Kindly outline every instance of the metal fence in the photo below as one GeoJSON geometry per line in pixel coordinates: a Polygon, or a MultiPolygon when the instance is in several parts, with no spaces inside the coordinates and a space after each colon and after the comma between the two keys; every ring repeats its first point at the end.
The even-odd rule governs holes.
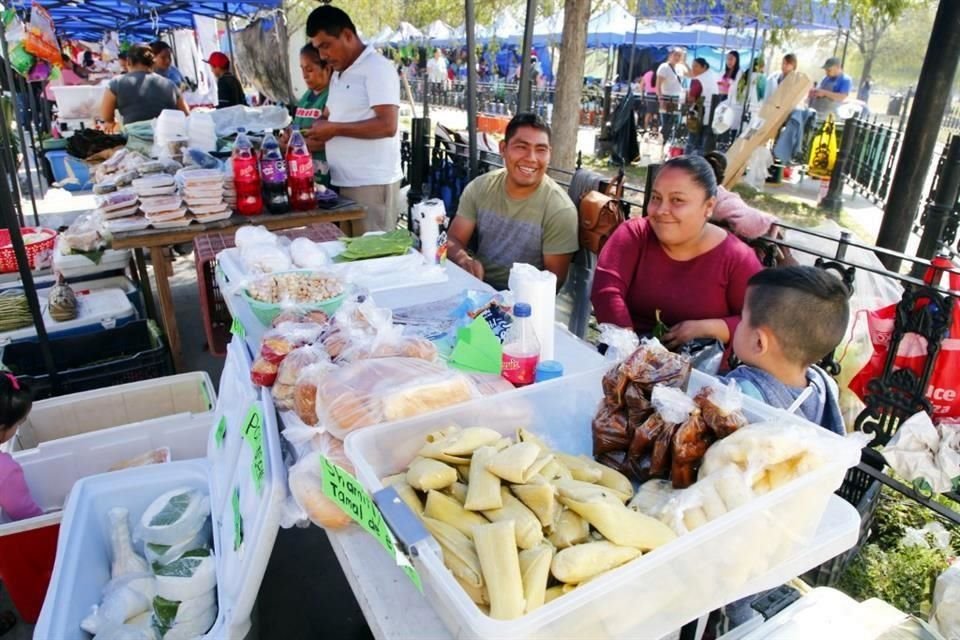
{"type": "Polygon", "coordinates": [[[847,120],[842,136],[851,136],[850,157],[845,177],[852,188],[860,195],[878,205],[885,203],[897,158],[900,151],[903,134],[903,124],[902,120],[895,126],[882,123],[875,116],[869,120],[858,118],[847,120]]]}

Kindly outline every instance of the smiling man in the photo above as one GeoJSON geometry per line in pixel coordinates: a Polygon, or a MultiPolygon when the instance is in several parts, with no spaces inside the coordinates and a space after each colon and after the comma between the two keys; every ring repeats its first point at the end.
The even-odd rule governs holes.
{"type": "Polygon", "coordinates": [[[313,147],[325,146],[332,184],[337,187],[341,195],[367,207],[366,231],[390,231],[396,227],[399,202],[399,187],[402,178],[398,124],[400,93],[399,77],[392,63],[361,41],[349,16],[342,10],[326,4],[314,10],[307,20],[307,35],[319,54],[333,69],[324,117],[318,118],[304,134],[315,142],[313,147]]]}
{"type": "Polygon", "coordinates": [[[506,167],[476,178],[465,189],[448,234],[448,256],[458,265],[498,289],[506,289],[512,263],[527,263],[556,274],[559,286],[565,280],[571,259],[578,248],[578,221],[576,209],[564,190],[546,174],[551,155],[550,130],[541,118],[531,113],[520,113],[509,122],[500,149],[506,167]],[[472,256],[466,249],[476,233],[476,253],[472,256]]]}

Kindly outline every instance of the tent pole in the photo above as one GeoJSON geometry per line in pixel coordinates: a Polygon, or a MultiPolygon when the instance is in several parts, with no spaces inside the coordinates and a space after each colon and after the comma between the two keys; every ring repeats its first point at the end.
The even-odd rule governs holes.
{"type": "MultiPolygon", "coordinates": [[[[746,78],[746,84],[747,86],[743,109],[741,116],[740,131],[743,132],[743,124],[747,122],[750,104],[751,93],[750,89],[754,72],[754,65],[757,57],[756,54],[757,41],[759,32],[759,19],[755,23],[755,28],[753,41],[751,49],[751,59],[746,78]]],[[[736,87],[734,87],[734,96],[736,96],[736,87]]]]}
{"type": "Polygon", "coordinates": [[[636,43],[638,28],[640,14],[639,5],[635,16],[635,20],[632,41],[628,71],[628,76],[627,81],[632,84],[634,77],[635,56],[636,50],[636,43]]]}
{"type": "Polygon", "coordinates": [[[28,91],[28,97],[30,102],[31,118],[31,126],[29,130],[31,142],[31,147],[33,151],[35,160],[41,199],[45,197],[46,188],[44,186],[44,181],[41,173],[40,160],[41,155],[39,150],[37,137],[41,129],[42,120],[38,108],[38,101],[33,91],[28,91]]]}
{"type": "Polygon", "coordinates": [[[845,66],[846,57],[847,57],[848,48],[850,37],[850,32],[848,28],[845,33],[844,42],[841,59],[841,67],[845,66]]]}
{"type": "MultiPolygon", "coordinates": [[[[21,198],[19,190],[18,173],[16,167],[16,158],[13,148],[12,139],[7,139],[2,159],[3,169],[6,174],[3,178],[4,185],[11,193],[11,198],[15,205],[20,226],[25,226],[25,222],[22,207],[21,198]]],[[[0,125],[3,131],[10,131],[10,124],[7,120],[4,110],[0,107],[0,125]]],[[[13,108],[16,109],[15,100],[16,94],[11,91],[11,96],[13,108]]]]}
{"type": "Polygon", "coordinates": [[[533,38],[533,30],[537,7],[537,0],[527,0],[521,56],[521,71],[518,104],[518,113],[531,111],[531,101],[532,65],[530,61],[533,38]]]}
{"type": "MultiPolygon", "coordinates": [[[[13,73],[12,67],[9,63],[5,65],[8,82],[14,99],[13,112],[19,135],[21,153],[22,151],[27,181],[27,188],[31,203],[35,225],[39,226],[40,222],[33,189],[32,179],[30,175],[30,166],[25,137],[23,130],[23,124],[20,120],[20,116],[16,101],[16,94],[17,90],[13,73]]],[[[10,61],[8,45],[4,30],[0,30],[0,45],[2,45],[2,51],[4,60],[10,61]]],[[[18,173],[15,161],[13,167],[14,171],[13,180],[18,181],[18,173]]]]}
{"type": "Polygon", "coordinates": [[[231,16],[228,5],[224,2],[223,9],[224,11],[229,53],[231,62],[231,67],[238,80],[242,80],[238,65],[236,60],[231,25],[231,16]]]}
{"type": "Polygon", "coordinates": [[[479,154],[477,138],[477,65],[475,25],[475,5],[474,0],[465,0],[465,23],[467,47],[467,63],[468,67],[466,105],[468,117],[468,146],[469,159],[468,163],[469,169],[468,177],[472,179],[478,176],[479,171],[478,162],[479,154]]]}

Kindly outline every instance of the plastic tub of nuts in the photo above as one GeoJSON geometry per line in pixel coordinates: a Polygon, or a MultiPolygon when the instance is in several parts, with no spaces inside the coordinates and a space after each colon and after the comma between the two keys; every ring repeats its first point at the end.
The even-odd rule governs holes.
{"type": "Polygon", "coordinates": [[[331,317],[341,305],[345,296],[344,286],[338,278],[325,273],[307,270],[294,270],[261,276],[250,283],[241,292],[241,296],[249,305],[254,314],[264,326],[270,326],[275,317],[282,311],[290,309],[298,309],[310,311],[321,310],[331,317]]]}

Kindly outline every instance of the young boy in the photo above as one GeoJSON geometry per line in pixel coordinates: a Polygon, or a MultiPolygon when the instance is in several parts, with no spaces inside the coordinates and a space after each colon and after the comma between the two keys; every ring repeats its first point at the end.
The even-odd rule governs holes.
{"type": "Polygon", "coordinates": [[[835,276],[819,268],[797,266],[761,270],[748,281],[742,318],[733,337],[733,351],[743,364],[725,377],[736,381],[744,393],[777,408],[788,409],[799,403],[795,413],[838,434],[846,434],[838,402],[839,393],[836,384],[828,374],[814,364],[833,351],[844,337],[849,319],[848,288],[835,276]]]}

